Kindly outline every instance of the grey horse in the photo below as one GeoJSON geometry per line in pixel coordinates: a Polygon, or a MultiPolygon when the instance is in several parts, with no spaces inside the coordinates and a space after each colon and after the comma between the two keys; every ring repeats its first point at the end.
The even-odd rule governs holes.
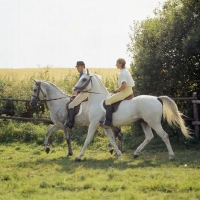
{"type": "MultiPolygon", "coordinates": [[[[50,136],[52,132],[62,129],[64,132],[68,146],[68,156],[71,156],[73,153],[71,146],[71,144],[70,129],[66,128],[67,127],[63,125],[66,120],[68,115],[66,107],[66,105],[70,100],[70,96],[64,93],[57,87],[52,83],[47,81],[38,81],[34,80],[35,82],[31,99],[31,104],[32,106],[36,106],[38,102],[42,100],[46,102],[47,106],[50,111],[50,117],[54,125],[46,132],[45,137],[44,144],[44,148],[47,153],[49,153],[50,149],[48,142],[50,136]]],[[[83,102],[80,110],[82,110],[75,118],[75,126],[88,126],[89,124],[89,105],[88,101],[84,101],[86,102],[83,102]]],[[[121,129],[117,127],[113,127],[113,131],[115,139],[116,138],[118,138],[118,146],[121,151],[122,149],[122,136],[121,129]]],[[[112,154],[114,150],[113,151],[113,147],[109,144],[110,153],[112,154]]]]}

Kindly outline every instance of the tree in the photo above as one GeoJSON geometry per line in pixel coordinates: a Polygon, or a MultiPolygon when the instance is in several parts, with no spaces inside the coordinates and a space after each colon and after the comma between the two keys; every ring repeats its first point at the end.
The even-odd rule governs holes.
{"type": "Polygon", "coordinates": [[[141,22],[134,22],[131,28],[130,39],[131,40],[127,47],[133,60],[131,66],[133,77],[136,83],[135,92],[137,94],[166,95],[171,96],[191,96],[192,91],[197,91],[200,95],[200,33],[200,0],[168,0],[163,6],[161,10],[155,8],[155,18],[149,18],[141,22]]]}

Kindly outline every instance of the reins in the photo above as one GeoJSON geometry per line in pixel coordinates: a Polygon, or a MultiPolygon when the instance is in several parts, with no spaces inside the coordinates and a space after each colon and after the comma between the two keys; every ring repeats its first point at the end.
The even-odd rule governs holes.
{"type": "Polygon", "coordinates": [[[92,82],[92,78],[91,80],[92,77],[91,75],[90,77],[87,82],[86,82],[84,86],[80,87],[76,87],[73,89],[80,91],[81,92],[89,85],[90,81],[92,82]]]}
{"type": "Polygon", "coordinates": [[[90,77],[84,86],[80,87],[75,87],[75,90],[78,90],[79,92],[90,93],[97,94],[101,94],[103,93],[94,92],[84,91],[84,89],[88,86],[91,81],[92,84],[92,78],[91,80],[92,76],[90,76],[90,77]]]}
{"type": "Polygon", "coordinates": [[[49,101],[50,101],[62,99],[67,98],[65,97],[61,97],[59,98],[51,99],[45,100],[47,99],[43,100],[39,100],[42,101],[46,101],[44,102],[49,101]]]}
{"type": "Polygon", "coordinates": [[[101,94],[103,93],[92,92],[86,91],[80,91],[86,93],[87,92],[88,93],[101,94]]]}
{"type": "Polygon", "coordinates": [[[41,82],[37,82],[36,84],[38,87],[37,96],[33,95],[32,96],[36,98],[38,100],[42,102],[44,102],[56,100],[63,99],[67,97],[62,97],[51,99],[40,100],[39,96],[40,90],[45,98],[46,97],[43,91],[43,89],[42,91],[40,84],[41,86],[41,82]]]}
{"type": "MultiPolygon", "coordinates": [[[[38,96],[33,95],[31,95],[39,101],[42,102],[46,102],[51,101],[58,100],[66,98],[67,97],[61,97],[57,98],[49,99],[40,100],[39,96],[40,92],[41,91],[45,99],[45,97],[46,97],[41,87],[41,82],[37,82],[36,85],[38,86],[37,95],[38,96]]],[[[78,89],[80,92],[97,94],[101,94],[103,93],[94,92],[84,91],[80,91],[84,89],[85,89],[91,80],[92,76],[91,75],[89,79],[83,87],[75,88],[78,89]]]]}

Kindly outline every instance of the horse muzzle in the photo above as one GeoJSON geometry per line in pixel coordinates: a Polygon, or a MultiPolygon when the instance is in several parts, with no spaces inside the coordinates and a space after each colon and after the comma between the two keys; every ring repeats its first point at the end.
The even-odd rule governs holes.
{"type": "Polygon", "coordinates": [[[31,101],[30,103],[32,107],[36,107],[37,106],[37,102],[36,98],[32,97],[31,100],[31,101]]]}

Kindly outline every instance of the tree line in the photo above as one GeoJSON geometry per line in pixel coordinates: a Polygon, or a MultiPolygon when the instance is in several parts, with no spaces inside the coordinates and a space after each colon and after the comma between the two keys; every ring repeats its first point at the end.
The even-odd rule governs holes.
{"type": "Polygon", "coordinates": [[[136,83],[134,90],[136,95],[144,94],[157,95],[155,96],[166,95],[176,97],[184,97],[191,96],[195,90],[200,96],[200,18],[200,0],[167,0],[161,9],[157,8],[154,10],[155,16],[154,18],[147,18],[146,20],[139,22],[134,21],[129,34],[130,42],[127,46],[128,50],[132,59],[131,69],[132,71],[132,75],[136,83]]]}

